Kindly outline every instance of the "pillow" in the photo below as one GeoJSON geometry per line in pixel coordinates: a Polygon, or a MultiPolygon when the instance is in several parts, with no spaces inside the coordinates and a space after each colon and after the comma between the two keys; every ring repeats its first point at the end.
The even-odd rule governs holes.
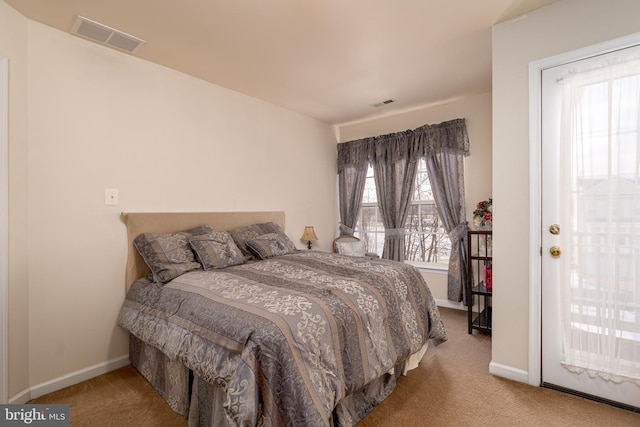
{"type": "Polygon", "coordinates": [[[155,282],[166,283],[183,274],[189,271],[202,269],[201,264],[197,261],[188,240],[193,236],[211,233],[213,230],[207,223],[192,229],[172,234],[142,233],[134,239],[133,243],[143,259],[150,269],[152,274],[152,280],[155,282]]]}
{"type": "Polygon", "coordinates": [[[286,239],[278,233],[267,233],[269,234],[264,234],[246,242],[246,246],[260,259],[262,260],[273,257],[292,253],[296,251],[295,245],[287,238],[286,239]]]}
{"type": "Polygon", "coordinates": [[[338,241],[336,244],[337,253],[350,256],[365,256],[366,251],[365,246],[365,241],[354,241],[342,242],[338,241]]]}
{"type": "Polygon", "coordinates": [[[245,261],[244,256],[233,240],[231,236],[228,232],[212,232],[212,233],[192,237],[188,240],[196,255],[197,259],[199,260],[205,270],[219,269],[234,265],[243,264],[245,261]]]}
{"type": "Polygon", "coordinates": [[[262,225],[265,230],[269,232],[268,233],[272,232],[278,234],[289,249],[290,249],[291,253],[297,250],[295,245],[284,232],[280,226],[280,225],[274,222],[270,222],[262,225]],[[274,230],[270,231],[267,230],[274,230]]]}
{"type": "Polygon", "coordinates": [[[246,245],[246,241],[253,239],[257,237],[262,234],[264,234],[261,229],[257,224],[241,227],[234,229],[229,232],[236,245],[247,259],[254,259],[253,255],[250,251],[246,245]]]}
{"type": "Polygon", "coordinates": [[[254,254],[247,246],[246,242],[254,239],[261,235],[274,233],[279,235],[295,249],[295,246],[277,223],[273,222],[266,223],[254,224],[248,226],[240,227],[230,231],[231,236],[238,247],[248,260],[255,258],[254,254]]]}

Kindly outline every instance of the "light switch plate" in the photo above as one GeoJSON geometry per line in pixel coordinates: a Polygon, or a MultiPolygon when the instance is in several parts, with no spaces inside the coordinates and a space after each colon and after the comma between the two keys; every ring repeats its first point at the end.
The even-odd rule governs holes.
{"type": "Polygon", "coordinates": [[[105,191],[105,205],[118,205],[119,203],[119,194],[118,189],[110,188],[106,188],[105,191]]]}

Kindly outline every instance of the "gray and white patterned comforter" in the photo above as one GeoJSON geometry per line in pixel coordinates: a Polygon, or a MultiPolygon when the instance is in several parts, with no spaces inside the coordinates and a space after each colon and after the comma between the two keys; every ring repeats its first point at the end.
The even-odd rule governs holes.
{"type": "Polygon", "coordinates": [[[346,397],[362,391],[386,376],[395,378],[404,361],[431,339],[438,343],[448,339],[435,303],[421,274],[411,266],[396,262],[344,256],[313,251],[301,251],[296,253],[214,271],[193,271],[185,274],[162,286],[140,279],[129,290],[117,323],[143,341],[152,345],[174,360],[184,364],[200,378],[223,389],[226,394],[224,410],[230,425],[290,425],[295,426],[352,425],[389,393],[388,389],[378,392],[367,390],[368,408],[341,407],[346,397]]]}

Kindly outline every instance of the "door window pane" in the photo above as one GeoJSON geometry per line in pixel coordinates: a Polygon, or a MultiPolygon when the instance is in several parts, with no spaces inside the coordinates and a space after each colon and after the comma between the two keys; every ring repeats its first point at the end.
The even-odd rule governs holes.
{"type": "Polygon", "coordinates": [[[566,273],[569,280],[569,287],[564,295],[568,311],[565,317],[565,363],[572,368],[592,370],[605,377],[611,376],[640,380],[640,218],[640,162],[638,158],[640,103],[640,61],[634,73],[620,73],[612,67],[613,73],[589,72],[566,78],[565,94],[569,108],[565,113],[567,138],[571,165],[569,180],[571,188],[569,202],[570,243],[566,273]]]}

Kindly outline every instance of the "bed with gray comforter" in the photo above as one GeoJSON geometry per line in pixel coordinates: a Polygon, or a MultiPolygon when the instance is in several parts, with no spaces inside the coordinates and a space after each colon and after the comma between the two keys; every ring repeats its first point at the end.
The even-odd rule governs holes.
{"type": "Polygon", "coordinates": [[[297,252],[211,271],[198,270],[185,273],[165,284],[154,283],[145,278],[138,279],[128,291],[117,322],[131,334],[131,361],[176,410],[189,418],[189,425],[312,426],[352,426],[391,393],[410,356],[419,352],[430,341],[436,344],[448,339],[432,295],[422,276],[414,267],[393,261],[345,256],[314,251],[297,252]]]}

